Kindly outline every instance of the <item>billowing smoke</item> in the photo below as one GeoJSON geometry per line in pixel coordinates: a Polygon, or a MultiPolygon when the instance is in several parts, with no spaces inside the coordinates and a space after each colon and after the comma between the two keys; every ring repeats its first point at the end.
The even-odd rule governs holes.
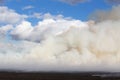
{"type": "Polygon", "coordinates": [[[105,10],[107,11],[102,10],[98,10],[91,15],[91,18],[96,21],[99,22],[107,20],[119,20],[120,18],[120,5],[116,6],[114,6],[113,5],[112,10],[105,10]]]}
{"type": "MultiPolygon", "coordinates": [[[[10,28],[3,28],[4,26],[0,28],[0,34],[1,32],[5,34],[7,32],[6,36],[7,35],[11,36],[14,40],[8,39],[5,41],[2,39],[0,39],[0,68],[1,70],[6,69],[18,70],[31,71],[105,71],[120,72],[120,36],[119,38],[120,30],[120,18],[115,15],[111,18],[107,17],[111,16],[108,14],[108,16],[106,16],[103,19],[96,23],[93,21],[83,22],[79,20],[71,19],[67,19],[63,17],[61,18],[54,19],[53,17],[49,18],[46,19],[46,18],[41,21],[35,26],[33,27],[30,22],[26,21],[25,20],[20,23],[15,25],[17,27],[13,27],[9,25],[6,25],[10,28]],[[114,19],[113,17],[117,18],[118,19],[114,19]]],[[[115,8],[116,14],[120,12],[118,10],[119,6],[115,6],[110,12],[111,15],[115,8]]]]}

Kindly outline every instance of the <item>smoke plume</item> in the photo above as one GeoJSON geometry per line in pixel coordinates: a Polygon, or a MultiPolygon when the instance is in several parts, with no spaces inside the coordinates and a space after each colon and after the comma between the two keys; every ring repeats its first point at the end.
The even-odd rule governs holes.
{"type": "Polygon", "coordinates": [[[12,27],[11,25],[4,26],[0,28],[0,35],[4,33],[4,35],[8,35],[12,37],[13,41],[7,40],[0,38],[0,68],[1,70],[5,69],[31,71],[105,71],[116,72],[120,72],[120,36],[119,38],[120,30],[120,21],[119,10],[120,6],[114,6],[111,11],[108,12],[102,11],[106,13],[102,14],[101,13],[103,12],[100,12],[100,17],[97,13],[97,24],[93,21],[83,22],[79,20],[71,19],[60,18],[54,19],[48,18],[41,21],[35,26],[33,27],[30,22],[26,21],[22,21],[20,24],[16,24],[16,27],[12,27]],[[105,16],[102,19],[101,16],[105,16]],[[9,28],[6,27],[8,26],[9,28]],[[20,40],[18,41],[15,40],[20,40]]]}
{"type": "Polygon", "coordinates": [[[105,10],[98,10],[91,15],[91,19],[95,20],[97,22],[101,22],[107,20],[116,20],[116,21],[120,19],[120,14],[119,16],[120,12],[120,5],[116,5],[118,6],[113,6],[111,10],[103,11],[105,10]]]}

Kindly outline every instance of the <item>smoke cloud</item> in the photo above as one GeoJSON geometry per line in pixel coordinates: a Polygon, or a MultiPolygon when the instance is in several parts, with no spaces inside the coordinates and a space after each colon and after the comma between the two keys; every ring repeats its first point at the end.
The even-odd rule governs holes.
{"type": "Polygon", "coordinates": [[[119,15],[119,6],[114,6],[111,11],[110,10],[108,16],[106,11],[106,13],[101,15],[105,17],[101,19],[101,17],[97,16],[99,18],[97,24],[93,21],[89,21],[85,22],[78,20],[68,18],[60,17],[55,18],[54,16],[49,17],[50,15],[46,17],[42,20],[38,22],[37,26],[32,26],[30,22],[24,20],[17,24],[13,27],[12,25],[1,26],[0,29],[0,36],[4,34],[6,36],[10,35],[6,38],[12,38],[13,39],[7,39],[5,42],[5,38],[0,38],[0,70],[13,70],[34,71],[105,71],[116,72],[120,72],[120,36],[119,38],[120,30],[120,19],[118,13],[119,15]],[[109,15],[111,14],[112,16],[109,15]]]}
{"type": "MultiPolygon", "coordinates": [[[[2,42],[0,46],[1,46],[0,55],[0,69],[13,69],[17,70],[34,71],[63,71],[61,70],[66,71],[120,71],[119,69],[120,65],[120,48],[120,36],[119,38],[120,31],[119,27],[120,23],[120,20],[116,21],[114,21],[108,20],[110,21],[105,21],[100,23],[94,24],[90,27],[91,26],[70,27],[67,31],[61,33],[61,34],[53,36],[47,36],[47,38],[39,43],[34,42],[24,41],[19,44],[12,44],[4,43],[2,42]]],[[[82,22],[85,24],[88,24],[86,23],[82,22]]],[[[57,26],[56,29],[58,28],[57,26]]]]}
{"type": "Polygon", "coordinates": [[[116,5],[118,6],[113,6],[111,10],[103,11],[105,10],[98,10],[91,15],[91,19],[96,20],[94,21],[99,22],[107,20],[119,20],[120,18],[120,14],[119,16],[120,12],[120,5],[116,5]]]}

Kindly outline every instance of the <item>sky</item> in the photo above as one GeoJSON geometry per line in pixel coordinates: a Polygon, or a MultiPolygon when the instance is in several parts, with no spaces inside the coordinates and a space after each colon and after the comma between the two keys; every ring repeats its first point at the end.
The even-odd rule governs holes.
{"type": "Polygon", "coordinates": [[[0,0],[0,69],[4,70],[6,69],[10,69],[30,71],[105,71],[120,72],[120,36],[119,38],[120,30],[120,0],[0,0]]]}
{"type": "MultiPolygon", "coordinates": [[[[33,15],[35,13],[42,14],[49,13],[53,15],[57,15],[60,14],[64,16],[65,17],[70,17],[75,19],[79,19],[85,21],[89,19],[90,13],[91,15],[94,11],[99,10],[108,10],[113,6],[109,4],[104,0],[92,0],[86,1],[88,0],[84,1],[84,0],[82,1],[78,0],[78,2],[72,3],[72,0],[70,1],[71,0],[66,1],[68,0],[59,1],[61,0],[7,0],[1,5],[6,6],[11,9],[12,9],[21,14],[33,15]]],[[[37,19],[29,18],[28,20],[32,21],[32,23],[39,21],[37,19]]]]}
{"type": "MultiPolygon", "coordinates": [[[[67,19],[71,20],[73,19],[83,21],[87,21],[92,19],[91,16],[91,15],[97,11],[101,10],[108,11],[112,8],[113,4],[110,3],[119,3],[119,1],[115,0],[0,0],[1,1],[0,5],[1,9],[1,17],[0,24],[1,26],[5,26],[6,24],[13,25],[11,26],[16,27],[16,24],[20,24],[23,21],[27,21],[31,23],[29,24],[33,27],[37,26],[39,23],[39,22],[48,18],[52,18],[57,19],[61,18],[62,19],[67,19]],[[3,11],[5,13],[2,13],[2,9],[3,11]],[[10,15],[9,17],[9,13],[11,13],[10,15]],[[11,19],[12,17],[12,21],[11,19]]],[[[10,37],[8,34],[7,35],[8,41],[10,37]]]]}

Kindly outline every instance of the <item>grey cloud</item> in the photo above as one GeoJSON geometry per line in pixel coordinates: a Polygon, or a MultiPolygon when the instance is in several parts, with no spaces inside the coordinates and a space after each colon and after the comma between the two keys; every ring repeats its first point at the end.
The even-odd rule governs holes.
{"type": "Polygon", "coordinates": [[[120,0],[105,0],[109,3],[114,4],[120,4],[120,0]]]}
{"type": "Polygon", "coordinates": [[[4,2],[2,1],[4,0],[0,0],[0,3],[4,2]]]}
{"type": "Polygon", "coordinates": [[[80,3],[82,3],[87,1],[89,0],[59,0],[59,1],[67,3],[73,5],[80,3]]]}
{"type": "Polygon", "coordinates": [[[1,3],[3,0],[0,0],[1,3]]]}

